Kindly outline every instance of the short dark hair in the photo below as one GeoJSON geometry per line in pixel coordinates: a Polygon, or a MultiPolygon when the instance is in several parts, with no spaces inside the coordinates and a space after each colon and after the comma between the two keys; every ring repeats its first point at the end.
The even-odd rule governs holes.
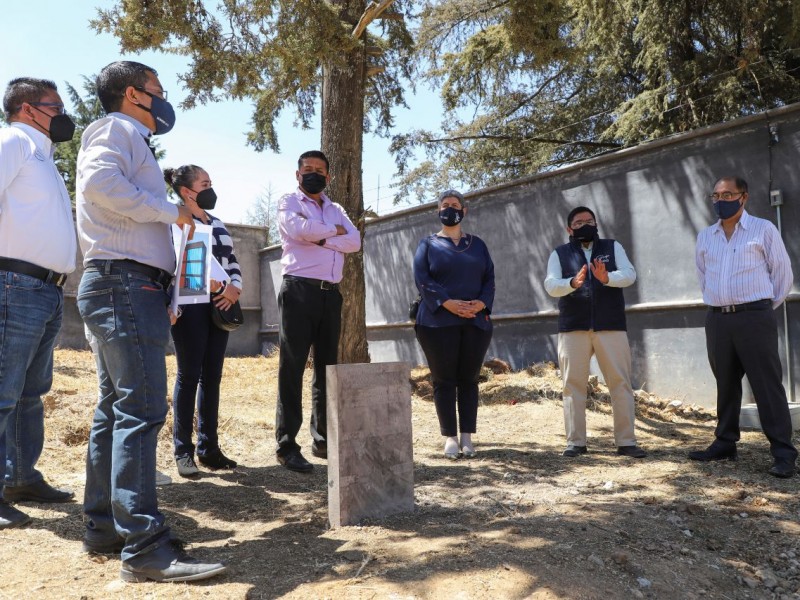
{"type": "Polygon", "coordinates": [[[167,168],[163,170],[165,182],[170,185],[177,195],[180,197],[179,187],[185,187],[191,189],[198,176],[203,169],[199,166],[190,164],[181,166],[177,168],[167,168]]]}
{"type": "Polygon", "coordinates": [[[593,219],[596,221],[596,217],[594,213],[590,208],[584,206],[580,206],[571,210],[567,218],[567,227],[571,228],[571,224],[574,217],[578,214],[583,212],[587,212],[591,214],[593,219]]]}
{"type": "Polygon", "coordinates": [[[326,171],[329,171],[329,162],[326,156],[323,152],[316,150],[310,150],[312,151],[307,151],[301,154],[298,160],[298,170],[302,168],[303,164],[303,160],[307,158],[316,158],[325,161],[326,171]]]}
{"type": "Polygon", "coordinates": [[[52,91],[57,92],[57,86],[53,81],[49,80],[24,77],[20,77],[10,81],[6,89],[3,99],[3,108],[6,118],[9,119],[20,109],[23,103],[32,103],[40,101],[43,96],[52,91]]]}
{"type": "Polygon", "coordinates": [[[723,181],[729,181],[733,182],[739,192],[744,193],[748,193],[748,185],[746,181],[742,178],[738,176],[722,176],[715,182],[714,187],[718,184],[723,181]]]}
{"type": "Polygon", "coordinates": [[[459,202],[463,207],[464,203],[464,199],[463,194],[456,190],[452,189],[447,189],[438,195],[437,203],[440,207],[442,203],[446,198],[453,197],[459,200],[459,202]]]}
{"type": "Polygon", "coordinates": [[[156,70],[141,63],[130,61],[115,61],[102,69],[96,80],[97,93],[103,108],[106,113],[114,112],[120,109],[125,92],[128,87],[142,88],[146,85],[149,74],[158,75],[156,70]]]}

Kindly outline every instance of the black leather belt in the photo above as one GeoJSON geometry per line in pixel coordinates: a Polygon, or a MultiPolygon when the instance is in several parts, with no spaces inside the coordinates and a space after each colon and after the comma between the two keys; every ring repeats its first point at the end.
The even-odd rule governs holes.
{"type": "Polygon", "coordinates": [[[764,299],[747,303],[717,307],[715,306],[710,307],[711,310],[715,312],[720,312],[724,314],[733,313],[751,310],[765,310],[772,307],[772,300],[768,299],[764,299]]]}
{"type": "Polygon", "coordinates": [[[0,270],[8,271],[33,277],[47,283],[53,284],[57,286],[63,286],[67,278],[67,274],[58,273],[28,262],[16,259],[6,258],[0,258],[0,270]]]}
{"type": "Polygon", "coordinates": [[[338,290],[340,284],[322,280],[291,275],[285,275],[284,279],[297,281],[308,284],[323,290],[338,290]]]}
{"type": "Polygon", "coordinates": [[[125,259],[118,260],[92,260],[87,263],[87,268],[92,268],[101,271],[109,272],[114,271],[131,271],[143,274],[166,288],[172,284],[173,275],[161,269],[131,260],[125,259]]]}

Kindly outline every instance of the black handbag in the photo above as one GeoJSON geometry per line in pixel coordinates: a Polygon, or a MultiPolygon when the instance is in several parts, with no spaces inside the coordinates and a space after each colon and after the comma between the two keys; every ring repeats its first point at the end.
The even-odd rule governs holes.
{"type": "Polygon", "coordinates": [[[222,330],[230,332],[235,330],[241,326],[244,322],[242,309],[238,300],[226,309],[220,309],[217,305],[212,302],[212,320],[215,326],[222,330]]]}
{"type": "Polygon", "coordinates": [[[419,308],[421,301],[421,296],[418,295],[417,298],[410,302],[408,314],[410,320],[415,321],[416,319],[419,308]]]}

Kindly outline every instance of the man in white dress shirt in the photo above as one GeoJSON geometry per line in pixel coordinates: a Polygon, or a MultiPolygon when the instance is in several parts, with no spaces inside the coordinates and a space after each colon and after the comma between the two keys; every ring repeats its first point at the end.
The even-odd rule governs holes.
{"type": "Polygon", "coordinates": [[[708,358],[717,383],[717,418],[716,439],[707,449],[690,452],[689,458],[701,461],[736,460],[736,444],[740,438],[739,423],[742,395],[742,378],[746,373],[756,402],[762,428],[769,441],[774,462],[768,473],[782,479],[794,475],[797,452],[791,441],[792,429],[786,394],[782,382],[782,370],[778,352],[778,332],[774,309],[781,305],[792,287],[793,277],[790,260],[777,228],[769,221],[751,216],[744,208],[749,198],[747,182],[733,175],[718,180],[711,195],[718,221],[698,234],[696,249],[696,266],[704,301],[709,307],[705,324],[708,358]]]}
{"type": "Polygon", "coordinates": [[[636,442],[634,431],[635,403],[631,382],[631,355],[626,329],[625,304],[622,289],[635,283],[636,273],[621,244],[616,240],[599,238],[594,211],[582,206],[571,210],[566,221],[566,230],[570,237],[569,243],[557,247],[550,256],[544,289],[552,296],[559,298],[558,354],[563,383],[563,399],[567,444],[562,456],[576,457],[587,452],[586,411],[588,381],[591,356],[595,356],[610,392],[613,413],[615,442],[618,454],[634,458],[644,458],[647,454],[636,442]]]}
{"type": "Polygon", "coordinates": [[[3,98],[3,108],[10,126],[0,130],[0,306],[0,458],[5,466],[0,488],[0,529],[23,525],[31,520],[26,514],[9,505],[9,501],[63,502],[73,499],[73,492],[51,487],[35,467],[43,448],[44,430],[42,395],[51,389],[54,343],[61,326],[63,306],[63,283],[75,267],[76,243],[70,197],[53,160],[54,143],[71,139],[75,128],[52,81],[19,77],[9,83],[3,98]]]}

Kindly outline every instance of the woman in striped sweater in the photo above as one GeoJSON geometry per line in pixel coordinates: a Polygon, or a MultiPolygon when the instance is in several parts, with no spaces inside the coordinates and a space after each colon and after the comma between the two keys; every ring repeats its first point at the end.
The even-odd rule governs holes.
{"type": "MultiPolygon", "coordinates": [[[[180,318],[172,327],[172,335],[175,346],[178,370],[173,396],[174,436],[175,456],[179,474],[185,477],[195,477],[199,472],[194,460],[195,448],[192,442],[194,407],[196,398],[198,416],[197,455],[200,463],[212,469],[234,468],[238,464],[224,455],[219,446],[217,433],[220,387],[224,359],[229,333],[213,325],[211,303],[184,305],[180,318]]],[[[212,254],[232,279],[227,285],[212,281],[212,302],[224,309],[237,301],[242,289],[241,271],[233,251],[232,240],[224,224],[206,211],[214,208],[216,198],[208,173],[196,165],[185,165],[175,169],[164,169],[165,179],[199,223],[213,226],[213,239],[212,254]]]]}

